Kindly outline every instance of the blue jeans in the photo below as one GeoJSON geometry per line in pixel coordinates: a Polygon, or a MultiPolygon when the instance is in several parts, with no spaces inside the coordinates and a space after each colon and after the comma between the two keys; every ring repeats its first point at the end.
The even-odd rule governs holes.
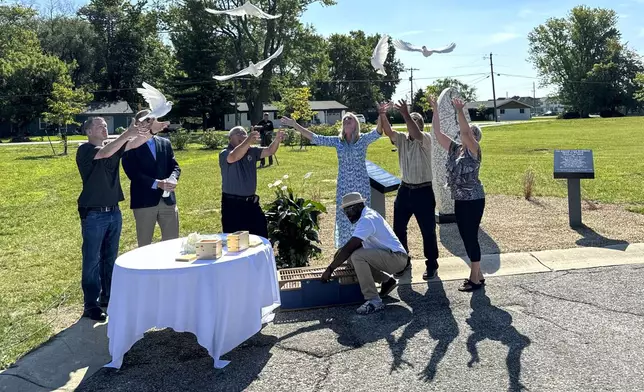
{"type": "Polygon", "coordinates": [[[100,295],[101,301],[109,301],[112,275],[114,264],[118,254],[119,245],[122,223],[121,211],[117,209],[109,212],[90,211],[85,218],[81,219],[81,225],[83,241],[82,248],[82,287],[84,295],[84,306],[85,310],[99,307],[98,300],[100,295]]]}

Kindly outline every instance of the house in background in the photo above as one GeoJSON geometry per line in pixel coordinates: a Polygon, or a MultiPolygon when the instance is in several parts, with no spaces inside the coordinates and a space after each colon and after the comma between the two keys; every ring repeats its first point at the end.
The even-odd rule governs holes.
{"type": "MultiPolygon", "coordinates": [[[[532,106],[514,99],[505,99],[501,98],[496,100],[497,114],[499,121],[511,121],[528,120],[532,117],[531,112],[532,106]]],[[[492,113],[494,108],[494,102],[492,99],[487,101],[483,101],[471,102],[466,105],[466,109],[472,109],[476,110],[483,105],[487,109],[492,109],[492,113]]],[[[488,119],[492,121],[495,117],[491,114],[488,119]]]]}
{"type": "MultiPolygon", "coordinates": [[[[103,117],[107,123],[109,134],[113,134],[116,128],[122,127],[127,128],[135,114],[129,105],[126,101],[116,101],[114,102],[93,102],[89,104],[86,110],[75,118],[77,122],[82,123],[87,119],[91,117],[103,117]]],[[[41,117],[28,125],[26,130],[28,135],[33,136],[45,136],[47,131],[51,136],[50,124],[46,123],[41,117]]],[[[0,123],[0,135],[8,135],[12,133],[12,127],[16,126],[8,122],[0,123]]],[[[72,134],[80,127],[76,125],[67,125],[67,133],[72,134]]]]}
{"type": "MultiPolygon", "coordinates": [[[[342,119],[348,107],[336,101],[309,101],[309,105],[314,112],[317,112],[312,120],[312,124],[334,124],[342,119]]],[[[247,103],[237,103],[237,108],[240,119],[240,125],[246,128],[250,127],[251,125],[248,107],[247,103]]],[[[278,108],[270,104],[263,104],[263,112],[269,114],[269,118],[273,123],[275,128],[281,127],[278,116],[278,108]]],[[[224,114],[224,122],[225,130],[229,130],[235,126],[235,113],[224,114]]],[[[235,104],[231,102],[231,107],[235,104]]]]}

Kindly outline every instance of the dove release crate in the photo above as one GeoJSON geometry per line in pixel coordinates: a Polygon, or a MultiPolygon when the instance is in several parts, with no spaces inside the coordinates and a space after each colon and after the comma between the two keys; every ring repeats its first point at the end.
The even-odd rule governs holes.
{"type": "Polygon", "coordinates": [[[249,231],[238,231],[234,233],[228,234],[227,239],[227,250],[230,252],[239,252],[245,250],[249,247],[249,231]]]}
{"type": "Polygon", "coordinates": [[[326,267],[313,267],[291,268],[278,270],[278,280],[280,289],[281,305],[281,310],[299,310],[311,308],[353,304],[365,302],[361,292],[357,277],[352,266],[348,265],[342,265],[333,272],[331,281],[323,284],[320,279],[326,267]]]}
{"type": "Polygon", "coordinates": [[[223,241],[220,239],[201,239],[196,244],[196,253],[197,259],[202,260],[210,260],[217,259],[221,257],[223,252],[223,241]]]}

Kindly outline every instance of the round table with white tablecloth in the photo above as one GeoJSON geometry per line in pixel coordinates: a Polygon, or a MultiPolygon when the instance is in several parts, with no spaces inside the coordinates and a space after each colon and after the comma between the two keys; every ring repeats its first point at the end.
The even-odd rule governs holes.
{"type": "Polygon", "coordinates": [[[151,328],[171,328],[178,332],[190,332],[196,335],[198,343],[207,349],[214,360],[214,368],[222,368],[229,363],[219,358],[227,353],[259,331],[263,323],[272,321],[273,311],[281,304],[274,255],[270,242],[264,238],[262,244],[237,253],[229,253],[225,247],[222,257],[216,260],[197,260],[190,262],[179,262],[174,259],[180,255],[183,239],[176,239],[142,247],[123,254],[116,260],[112,280],[108,327],[109,351],[113,359],[106,367],[121,368],[124,354],[151,328]]]}

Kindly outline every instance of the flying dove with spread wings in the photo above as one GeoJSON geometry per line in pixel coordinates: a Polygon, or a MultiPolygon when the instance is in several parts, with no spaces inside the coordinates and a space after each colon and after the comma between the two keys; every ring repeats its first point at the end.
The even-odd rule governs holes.
{"type": "Polygon", "coordinates": [[[263,68],[271,61],[276,58],[282,53],[283,49],[283,45],[278,48],[276,52],[266,59],[259,62],[255,64],[251,61],[247,67],[234,74],[227,75],[221,76],[214,76],[214,80],[223,81],[231,79],[237,77],[247,75],[251,75],[255,77],[259,77],[263,72],[263,68]]]}
{"type": "Polygon", "coordinates": [[[378,74],[385,76],[387,75],[384,66],[388,53],[388,43],[389,35],[383,35],[380,39],[375,48],[371,57],[371,64],[378,74]]]}
{"type": "Polygon", "coordinates": [[[426,57],[428,57],[435,53],[449,53],[453,51],[457,44],[452,43],[445,47],[437,49],[429,49],[425,46],[420,47],[416,46],[404,41],[400,40],[394,40],[393,44],[395,48],[405,51],[418,52],[422,53],[426,57]]]}
{"type": "Polygon", "coordinates": [[[230,16],[243,17],[255,17],[263,19],[276,19],[282,16],[281,14],[275,15],[271,15],[263,11],[248,1],[246,1],[242,6],[234,8],[227,10],[217,10],[206,8],[205,10],[210,13],[217,15],[222,14],[226,14],[230,16]]]}
{"type": "Polygon", "coordinates": [[[157,119],[167,115],[171,111],[173,103],[168,101],[164,95],[157,89],[145,82],[142,83],[143,88],[137,88],[137,92],[142,95],[145,100],[148,104],[150,109],[150,113],[142,117],[139,121],[142,121],[148,118],[153,118],[157,119]]]}

